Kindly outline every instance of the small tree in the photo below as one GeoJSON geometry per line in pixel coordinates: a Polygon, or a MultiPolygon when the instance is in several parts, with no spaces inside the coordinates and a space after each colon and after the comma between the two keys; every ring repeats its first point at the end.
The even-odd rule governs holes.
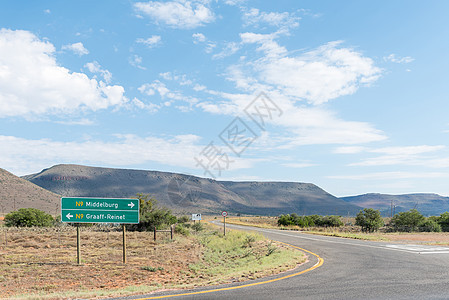
{"type": "Polygon", "coordinates": [[[439,217],[435,217],[436,220],[441,227],[442,231],[446,231],[445,232],[449,231],[449,212],[444,212],[446,213],[442,213],[439,217]]]}
{"type": "Polygon", "coordinates": [[[405,212],[401,212],[397,214],[391,219],[390,226],[392,226],[393,230],[400,231],[404,231],[409,232],[418,230],[418,226],[425,221],[425,217],[415,209],[405,212]]]}
{"type": "Polygon", "coordinates": [[[442,229],[439,223],[438,223],[434,220],[430,218],[428,218],[422,222],[418,225],[418,228],[420,232],[441,232],[442,230],[442,229]]]}
{"type": "Polygon", "coordinates": [[[322,224],[318,226],[329,227],[339,227],[343,225],[343,223],[340,218],[340,216],[333,215],[323,216],[321,223],[322,221],[322,224]]]}
{"type": "Polygon", "coordinates": [[[372,232],[377,231],[380,227],[384,226],[384,222],[380,214],[379,210],[375,210],[371,208],[365,208],[358,213],[356,217],[356,223],[354,224],[361,226],[363,232],[372,232]]]}
{"type": "Polygon", "coordinates": [[[5,221],[5,225],[9,227],[13,226],[20,227],[30,227],[34,226],[43,227],[49,227],[54,225],[54,220],[52,216],[40,210],[33,208],[22,208],[17,211],[12,212],[6,215],[4,221],[5,221]]]}
{"type": "Polygon", "coordinates": [[[169,226],[177,222],[177,218],[173,215],[169,209],[165,208],[160,208],[156,206],[157,200],[147,194],[143,194],[139,193],[136,197],[139,199],[140,211],[140,220],[139,224],[129,226],[129,229],[143,231],[148,230],[161,229],[169,226]]]}

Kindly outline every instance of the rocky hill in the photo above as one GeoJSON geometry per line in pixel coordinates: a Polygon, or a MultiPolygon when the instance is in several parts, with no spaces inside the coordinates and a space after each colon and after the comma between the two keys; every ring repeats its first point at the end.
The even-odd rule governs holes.
{"type": "Polygon", "coordinates": [[[94,197],[133,197],[138,193],[150,194],[157,199],[160,204],[180,213],[218,213],[225,209],[232,213],[270,215],[277,215],[285,213],[310,214],[328,214],[353,215],[359,211],[360,207],[344,201],[330,194],[313,184],[307,183],[285,182],[239,182],[219,181],[181,174],[153,171],[90,167],[78,165],[56,165],[39,173],[22,177],[31,182],[55,193],[65,196],[94,197]]]}
{"type": "Polygon", "coordinates": [[[42,188],[5,170],[0,168],[0,216],[20,208],[37,208],[53,215],[59,214],[60,204],[60,196],[42,188]]]}
{"type": "Polygon", "coordinates": [[[339,198],[349,203],[364,207],[378,209],[385,216],[390,216],[391,210],[391,204],[393,203],[395,212],[407,211],[414,208],[418,209],[423,215],[438,215],[449,210],[449,197],[444,197],[436,194],[422,193],[398,195],[394,195],[373,193],[368,194],[339,198]]]}

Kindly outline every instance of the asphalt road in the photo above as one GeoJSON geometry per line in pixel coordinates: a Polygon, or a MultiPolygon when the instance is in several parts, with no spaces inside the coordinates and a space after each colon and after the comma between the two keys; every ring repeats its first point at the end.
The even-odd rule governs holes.
{"type": "MultiPolygon", "coordinates": [[[[195,293],[245,285],[249,282],[191,290],[174,291],[121,299],[155,299],[152,297],[166,296],[170,299],[322,299],[449,299],[449,248],[443,247],[405,245],[364,241],[297,233],[299,232],[251,228],[252,230],[262,232],[267,238],[283,242],[306,249],[320,256],[325,261],[322,265],[305,273],[285,279],[237,289],[222,290],[201,294],[195,293]],[[172,297],[178,294],[185,295],[172,297]]],[[[250,282],[255,283],[277,278],[307,270],[318,263],[318,257],[308,254],[309,262],[299,268],[281,275],[250,282]]],[[[249,229],[245,227],[227,224],[227,228],[249,229]]]]}

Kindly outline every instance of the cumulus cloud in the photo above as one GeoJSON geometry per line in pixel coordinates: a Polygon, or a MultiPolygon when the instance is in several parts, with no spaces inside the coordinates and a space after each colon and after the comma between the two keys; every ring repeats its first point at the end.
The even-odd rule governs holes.
{"type": "Polygon", "coordinates": [[[86,74],[73,72],[59,65],[55,58],[55,47],[48,41],[41,40],[30,31],[1,29],[0,34],[0,117],[19,116],[32,116],[44,114],[53,114],[68,113],[81,110],[90,110],[94,111],[124,104],[128,100],[124,96],[124,87],[116,85],[108,85],[104,82],[89,78],[86,74]]]}
{"type": "Polygon", "coordinates": [[[96,61],[91,62],[87,63],[86,62],[85,67],[92,73],[99,73],[103,78],[106,83],[110,83],[112,79],[112,74],[108,70],[102,69],[101,65],[96,61]]]}
{"type": "Polygon", "coordinates": [[[213,22],[215,19],[214,13],[204,4],[208,1],[193,1],[180,0],[176,1],[162,2],[156,1],[142,2],[138,2],[133,5],[138,12],[150,17],[157,23],[163,23],[173,28],[188,29],[192,29],[213,22]]]}
{"type": "Polygon", "coordinates": [[[276,35],[267,35],[246,33],[241,35],[242,41],[249,44],[254,43],[259,45],[258,50],[265,54],[262,57],[254,61],[232,67],[228,78],[240,86],[247,86],[251,88],[252,84],[245,82],[252,78],[257,81],[282,91],[286,95],[298,100],[305,100],[311,104],[318,105],[339,97],[355,93],[359,87],[368,85],[378,79],[381,73],[380,69],[374,65],[373,60],[350,48],[341,47],[341,42],[331,42],[309,51],[296,56],[289,55],[286,49],[278,44],[274,39],[276,35]],[[237,78],[234,74],[240,74],[237,78]]]}
{"type": "Polygon", "coordinates": [[[76,54],[76,55],[81,56],[89,54],[89,51],[84,47],[83,43],[79,42],[77,43],[65,45],[62,46],[62,50],[67,50],[71,51],[76,54]]]}
{"type": "Polygon", "coordinates": [[[161,43],[161,36],[157,35],[152,35],[152,36],[146,39],[140,38],[137,39],[136,42],[139,43],[143,44],[149,48],[152,48],[161,43]]]}

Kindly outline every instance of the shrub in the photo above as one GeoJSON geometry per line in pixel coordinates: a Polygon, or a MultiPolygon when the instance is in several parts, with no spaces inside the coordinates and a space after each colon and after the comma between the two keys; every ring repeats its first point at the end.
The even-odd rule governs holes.
{"type": "Polygon", "coordinates": [[[178,218],[178,223],[185,223],[189,221],[189,217],[186,216],[182,216],[178,218]]]}
{"type": "Polygon", "coordinates": [[[191,226],[192,229],[196,232],[198,232],[204,230],[204,227],[202,223],[198,222],[197,222],[192,225],[191,226]]]}
{"type": "Polygon", "coordinates": [[[420,223],[418,226],[419,231],[424,232],[441,232],[442,230],[441,226],[436,221],[429,218],[428,219],[420,223]]]}
{"type": "Polygon", "coordinates": [[[54,220],[52,216],[40,210],[33,208],[22,208],[17,211],[12,212],[6,215],[4,221],[5,221],[5,225],[9,227],[13,226],[20,227],[30,227],[34,226],[43,227],[49,227],[54,226],[54,220]]]}
{"type": "Polygon", "coordinates": [[[177,218],[173,215],[169,209],[165,208],[160,208],[156,206],[157,201],[149,195],[137,194],[138,199],[140,204],[140,220],[139,224],[129,226],[129,230],[150,231],[157,229],[162,229],[168,227],[173,224],[177,223],[177,218]]]}
{"type": "Polygon", "coordinates": [[[174,229],[175,233],[187,236],[190,233],[188,229],[183,225],[185,224],[176,224],[174,229]]]}
{"type": "Polygon", "coordinates": [[[330,216],[326,216],[322,218],[322,225],[320,226],[329,227],[339,227],[343,225],[343,223],[340,219],[340,216],[336,216],[332,215],[330,216]]]}
{"type": "Polygon", "coordinates": [[[358,213],[356,217],[356,223],[354,224],[361,226],[363,232],[372,232],[377,231],[380,227],[384,226],[384,223],[379,211],[380,210],[375,210],[371,208],[365,208],[358,213]]]}
{"type": "Polygon", "coordinates": [[[439,217],[435,217],[436,220],[441,227],[442,231],[448,232],[449,230],[449,212],[444,212],[446,213],[442,213],[439,217]]]}
{"type": "Polygon", "coordinates": [[[418,225],[425,221],[425,217],[415,209],[405,212],[401,212],[395,215],[391,220],[389,225],[391,226],[394,231],[403,231],[408,232],[417,231],[418,229],[418,225]]]}

